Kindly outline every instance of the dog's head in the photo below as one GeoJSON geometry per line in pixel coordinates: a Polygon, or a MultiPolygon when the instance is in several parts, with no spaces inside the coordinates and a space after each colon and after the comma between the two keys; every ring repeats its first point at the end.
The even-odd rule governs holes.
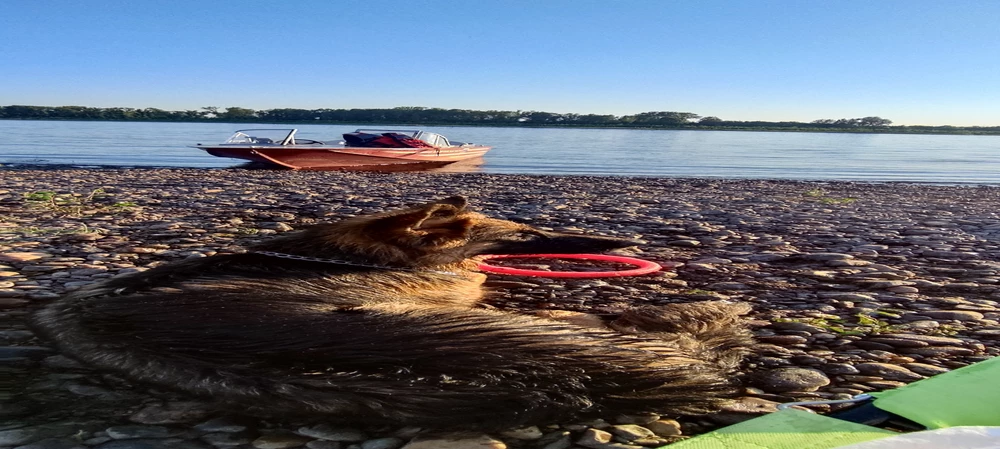
{"type": "Polygon", "coordinates": [[[335,223],[318,225],[296,234],[280,237],[260,245],[255,249],[287,252],[302,255],[328,258],[349,257],[355,260],[394,266],[423,267],[454,265],[483,254],[576,253],[599,252],[643,243],[634,240],[606,237],[578,235],[539,230],[527,225],[489,217],[467,209],[467,201],[464,197],[454,196],[417,206],[376,214],[349,218],[335,223]]]}

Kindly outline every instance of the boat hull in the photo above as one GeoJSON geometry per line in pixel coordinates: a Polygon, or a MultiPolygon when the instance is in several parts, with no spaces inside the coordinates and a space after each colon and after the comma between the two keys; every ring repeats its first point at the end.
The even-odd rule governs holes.
{"type": "Polygon", "coordinates": [[[439,148],[380,148],[334,147],[258,146],[226,145],[215,146],[195,146],[214,156],[241,159],[288,169],[315,170],[386,170],[440,167],[460,161],[481,157],[491,148],[483,146],[470,146],[439,148]]]}

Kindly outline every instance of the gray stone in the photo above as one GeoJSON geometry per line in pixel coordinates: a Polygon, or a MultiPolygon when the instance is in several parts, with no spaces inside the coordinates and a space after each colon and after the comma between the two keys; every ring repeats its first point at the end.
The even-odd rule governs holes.
{"type": "Polygon", "coordinates": [[[381,438],[368,440],[361,444],[361,449],[396,449],[402,447],[405,442],[402,439],[391,437],[381,438]]]}
{"type": "Polygon", "coordinates": [[[984,315],[979,312],[963,310],[948,310],[944,311],[921,311],[920,314],[934,319],[943,320],[974,321],[984,319],[984,315]]]}
{"type": "Polygon", "coordinates": [[[850,260],[855,258],[849,254],[835,253],[810,253],[808,254],[801,254],[797,256],[803,259],[813,261],[823,261],[821,262],[833,261],[850,260]]]}
{"type": "Polygon", "coordinates": [[[125,439],[150,438],[165,438],[178,435],[183,431],[159,426],[127,425],[122,426],[115,426],[104,429],[108,436],[116,440],[125,439]]]}
{"type": "Polygon", "coordinates": [[[0,446],[19,446],[27,443],[49,439],[69,436],[75,434],[79,429],[71,424],[64,424],[60,425],[49,425],[25,427],[0,431],[0,446]]]}
{"type": "Polygon", "coordinates": [[[920,380],[925,377],[915,373],[904,367],[886,363],[873,363],[862,363],[854,365],[863,375],[877,376],[883,379],[910,382],[920,380]]]}
{"type": "Polygon", "coordinates": [[[142,409],[129,417],[130,421],[142,424],[163,424],[186,423],[202,420],[212,412],[203,402],[185,401],[179,402],[169,402],[161,404],[153,404],[142,409]]]}
{"type": "Polygon", "coordinates": [[[234,418],[228,417],[220,417],[202,423],[195,426],[195,429],[206,432],[240,432],[248,429],[247,425],[234,418]]]}
{"type": "Polygon", "coordinates": [[[282,433],[277,434],[263,435],[252,441],[251,445],[255,448],[260,449],[287,449],[302,446],[312,440],[311,438],[299,435],[282,433]]]}
{"type": "Polygon", "coordinates": [[[541,449],[568,449],[572,447],[573,443],[571,435],[567,431],[567,433],[554,441],[548,443],[541,449]]]}
{"type": "Polygon", "coordinates": [[[202,435],[200,439],[213,446],[224,448],[248,444],[251,444],[255,439],[254,435],[249,432],[213,432],[202,435]]]}
{"type": "Polygon", "coordinates": [[[615,425],[610,428],[610,432],[615,436],[627,441],[631,441],[639,439],[655,437],[657,435],[649,429],[638,425],[630,424],[621,424],[619,425],[615,425]]]}
{"type": "Polygon", "coordinates": [[[944,373],[950,371],[949,369],[932,365],[921,363],[905,363],[901,365],[918,374],[926,376],[931,376],[944,373]]]}
{"type": "Polygon", "coordinates": [[[853,366],[853,365],[841,363],[829,363],[819,368],[827,374],[834,375],[855,374],[859,373],[858,369],[853,366]]]}
{"type": "Polygon", "coordinates": [[[645,427],[652,431],[655,434],[661,437],[671,437],[678,436],[682,434],[681,426],[679,422],[671,419],[661,419],[648,424],[645,427]]]}
{"type": "Polygon", "coordinates": [[[359,430],[352,428],[336,427],[326,424],[320,424],[312,426],[300,427],[296,432],[297,434],[314,438],[332,441],[345,442],[359,442],[367,439],[367,435],[359,430]]]}
{"type": "Polygon", "coordinates": [[[527,427],[519,428],[500,432],[500,436],[513,439],[522,440],[535,440],[539,439],[544,435],[537,426],[531,426],[527,427]]]}
{"type": "Polygon", "coordinates": [[[179,438],[167,438],[165,439],[138,439],[114,440],[95,446],[95,449],[214,449],[213,447],[203,442],[190,440],[186,440],[179,438]]]}
{"type": "Polygon", "coordinates": [[[314,440],[306,443],[305,447],[312,449],[343,449],[343,443],[325,440],[314,440]]]}
{"type": "Polygon", "coordinates": [[[800,368],[778,368],[759,373],[755,378],[754,385],[768,392],[788,392],[793,391],[808,392],[817,390],[820,387],[828,385],[830,382],[829,378],[822,372],[814,369],[800,368]]]}
{"type": "Polygon", "coordinates": [[[585,430],[581,437],[576,442],[577,445],[592,448],[600,448],[604,445],[610,443],[612,439],[612,434],[598,429],[589,428],[585,430]]]}
{"type": "Polygon", "coordinates": [[[487,435],[457,435],[453,437],[418,437],[406,444],[402,449],[506,449],[507,446],[502,442],[487,435]]]}
{"type": "Polygon", "coordinates": [[[86,446],[82,445],[80,442],[73,439],[61,438],[50,438],[31,443],[29,444],[15,447],[14,449],[86,449],[86,446]]]}

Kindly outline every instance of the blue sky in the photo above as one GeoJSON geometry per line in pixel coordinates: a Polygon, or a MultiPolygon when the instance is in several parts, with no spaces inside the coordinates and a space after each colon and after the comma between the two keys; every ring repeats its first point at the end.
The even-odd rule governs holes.
{"type": "Polygon", "coordinates": [[[0,5],[0,104],[150,107],[173,110],[236,106],[251,108],[349,108],[415,106],[469,109],[526,110],[624,115],[647,111],[684,111],[731,120],[806,121],[876,115],[904,124],[1000,126],[1000,0],[800,0],[796,1],[582,0],[343,1],[103,0],[4,0],[0,5]]]}

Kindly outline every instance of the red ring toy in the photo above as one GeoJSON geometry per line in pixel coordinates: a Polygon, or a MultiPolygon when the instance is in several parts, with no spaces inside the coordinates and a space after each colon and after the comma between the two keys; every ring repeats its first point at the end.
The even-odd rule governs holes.
{"type": "Polygon", "coordinates": [[[489,265],[483,262],[477,266],[481,271],[500,274],[556,278],[592,278],[632,276],[652,273],[661,270],[662,266],[654,262],[629,257],[599,254],[521,254],[511,255],[482,255],[483,260],[513,258],[545,258],[590,260],[612,262],[637,266],[633,269],[618,271],[576,272],[531,270],[489,265]]]}

